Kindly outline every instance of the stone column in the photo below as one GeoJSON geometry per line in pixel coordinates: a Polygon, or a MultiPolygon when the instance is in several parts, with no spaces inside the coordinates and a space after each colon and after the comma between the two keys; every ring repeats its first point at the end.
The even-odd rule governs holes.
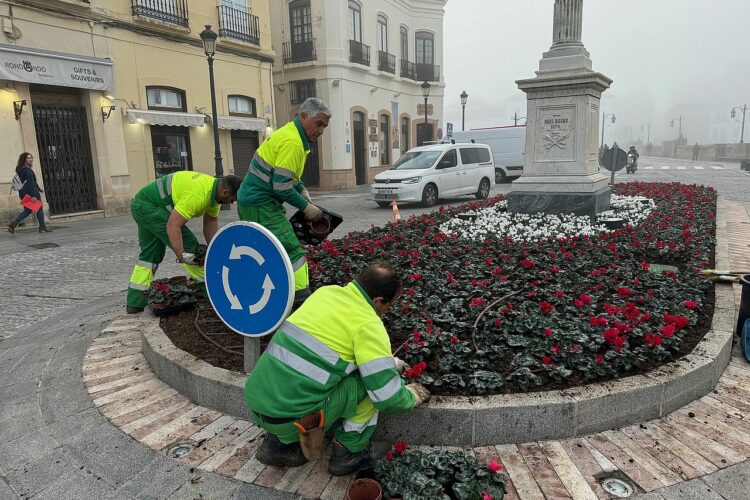
{"type": "Polygon", "coordinates": [[[575,214],[593,216],[609,208],[610,190],[606,177],[599,172],[598,157],[599,106],[601,95],[611,85],[612,80],[593,70],[591,60],[581,40],[582,12],[583,0],[555,0],[553,46],[543,56],[536,78],[518,81],[519,88],[526,93],[528,100],[525,163],[522,176],[514,182],[509,198],[509,211],[519,213],[575,214]]]}
{"type": "Polygon", "coordinates": [[[573,44],[582,46],[582,0],[556,0],[554,13],[553,36],[553,44],[552,48],[565,44],[566,45],[573,44]]]}

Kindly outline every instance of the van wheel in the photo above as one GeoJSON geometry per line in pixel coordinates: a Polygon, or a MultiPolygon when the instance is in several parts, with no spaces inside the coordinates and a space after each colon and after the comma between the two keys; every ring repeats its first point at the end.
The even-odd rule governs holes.
{"type": "Polygon", "coordinates": [[[423,191],[422,200],[422,207],[430,207],[434,206],[436,202],[438,197],[437,188],[434,184],[430,183],[431,184],[426,185],[423,191]]]}
{"type": "Polygon", "coordinates": [[[507,177],[505,173],[500,169],[496,169],[495,172],[495,183],[497,184],[501,184],[506,182],[507,181],[507,177]]]}
{"type": "Polygon", "coordinates": [[[386,208],[390,206],[391,204],[391,202],[383,201],[377,201],[378,206],[382,208],[386,208]]]}
{"type": "Polygon", "coordinates": [[[480,183],[478,190],[475,195],[477,199],[484,199],[488,198],[490,190],[490,182],[488,178],[483,178],[480,183]]]}

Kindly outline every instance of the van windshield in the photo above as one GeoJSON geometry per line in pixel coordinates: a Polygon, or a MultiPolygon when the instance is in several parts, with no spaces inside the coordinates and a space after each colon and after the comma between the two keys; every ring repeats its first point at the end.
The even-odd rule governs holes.
{"type": "Polygon", "coordinates": [[[419,170],[428,168],[432,166],[440,155],[441,151],[409,151],[401,156],[391,168],[391,170],[419,170]]]}

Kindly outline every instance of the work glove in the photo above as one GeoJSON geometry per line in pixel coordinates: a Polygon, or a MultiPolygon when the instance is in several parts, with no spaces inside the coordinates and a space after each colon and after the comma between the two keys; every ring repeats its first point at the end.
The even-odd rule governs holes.
{"type": "Polygon", "coordinates": [[[195,254],[191,253],[182,253],[179,259],[178,258],[178,262],[185,264],[195,264],[195,260],[196,258],[195,254]]]}
{"type": "Polygon", "coordinates": [[[404,361],[397,357],[393,357],[396,369],[399,374],[403,373],[404,370],[410,366],[404,361]]]}
{"type": "Polygon", "coordinates": [[[306,189],[308,188],[304,188],[301,192],[300,195],[306,200],[310,203],[312,203],[312,200],[308,190],[306,189]]]}
{"type": "Polygon", "coordinates": [[[429,401],[431,396],[428,390],[424,386],[420,384],[415,383],[406,385],[405,388],[411,392],[414,396],[415,400],[415,407],[419,406],[429,401]]]}
{"type": "Polygon", "coordinates": [[[323,214],[322,210],[313,204],[309,202],[303,211],[306,219],[310,221],[315,221],[321,218],[323,214]]]}

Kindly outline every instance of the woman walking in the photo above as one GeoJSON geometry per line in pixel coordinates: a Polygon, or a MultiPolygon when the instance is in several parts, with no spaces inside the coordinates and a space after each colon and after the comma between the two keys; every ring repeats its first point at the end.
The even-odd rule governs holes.
{"type": "MultiPolygon", "coordinates": [[[[32,168],[34,158],[31,153],[23,152],[19,157],[15,171],[23,183],[23,187],[19,191],[19,196],[22,200],[26,194],[36,200],[41,200],[41,194],[43,191],[39,186],[37,182],[35,173],[32,168]]],[[[31,209],[24,207],[23,212],[16,217],[8,226],[8,230],[11,234],[15,234],[15,227],[33,212],[31,209]]],[[[44,233],[49,232],[45,225],[43,207],[40,207],[36,214],[39,225],[39,232],[44,233]]]]}

